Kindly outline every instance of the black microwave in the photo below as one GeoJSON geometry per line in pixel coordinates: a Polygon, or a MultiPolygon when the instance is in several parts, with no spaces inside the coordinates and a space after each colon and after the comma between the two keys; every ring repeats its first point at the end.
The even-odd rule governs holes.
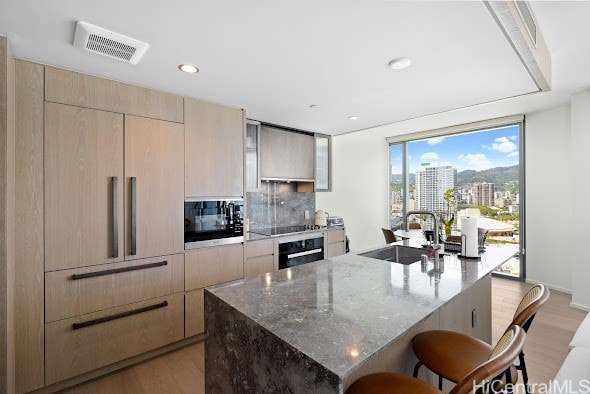
{"type": "Polygon", "coordinates": [[[191,249],[237,243],[243,242],[243,220],[244,216],[243,199],[221,199],[217,200],[191,198],[184,201],[184,229],[185,249],[191,249]]]}

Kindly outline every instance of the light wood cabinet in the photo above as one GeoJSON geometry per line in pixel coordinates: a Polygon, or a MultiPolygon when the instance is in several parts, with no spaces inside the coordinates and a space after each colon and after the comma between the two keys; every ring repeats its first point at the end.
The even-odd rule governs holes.
{"type": "Polygon", "coordinates": [[[345,254],[346,253],[345,234],[345,229],[343,228],[341,229],[332,229],[325,232],[325,258],[330,258],[345,254]]]}
{"type": "Polygon", "coordinates": [[[185,293],[185,337],[190,337],[205,332],[204,305],[204,289],[198,289],[196,290],[185,293]]]}
{"type": "Polygon", "coordinates": [[[242,110],[185,98],[185,197],[240,197],[244,195],[244,127],[245,121],[242,110]]]}
{"type": "Polygon", "coordinates": [[[243,259],[244,255],[243,248],[243,244],[214,247],[193,250],[185,254],[185,291],[197,289],[242,278],[244,277],[243,259]]]}
{"type": "Polygon", "coordinates": [[[249,277],[274,271],[274,242],[271,238],[266,240],[250,241],[246,243],[246,259],[244,271],[245,277],[249,277]]]}
{"type": "Polygon", "coordinates": [[[301,180],[313,182],[314,176],[314,136],[307,134],[287,131],[266,126],[262,126],[260,136],[260,155],[261,177],[264,179],[284,179],[301,180]]]}
{"type": "Polygon", "coordinates": [[[52,384],[83,373],[183,339],[184,335],[184,297],[182,293],[158,298],[51,323],[45,324],[45,336],[46,384],[52,384]]]}
{"type": "Polygon", "coordinates": [[[43,324],[44,308],[44,243],[43,224],[44,220],[43,137],[44,109],[43,95],[44,81],[44,66],[17,60],[15,65],[16,105],[15,120],[16,124],[15,185],[15,211],[16,215],[15,238],[15,312],[15,381],[17,393],[29,392],[42,387],[44,383],[44,328],[43,324]]]}
{"type": "Polygon", "coordinates": [[[130,205],[126,212],[126,259],[135,259],[184,252],[184,214],[183,209],[184,195],[183,190],[184,168],[184,130],[181,124],[131,116],[125,116],[125,183],[126,197],[130,205]]]}
{"type": "Polygon", "coordinates": [[[47,271],[122,261],[124,253],[123,246],[123,115],[53,103],[45,103],[44,167],[45,203],[45,267],[47,271]]]}
{"type": "Polygon", "coordinates": [[[491,274],[480,280],[470,288],[466,289],[459,295],[450,301],[441,309],[440,318],[440,329],[461,332],[478,338],[488,343],[491,343],[492,337],[491,329],[492,325],[491,314],[491,274]]]}
{"type": "Polygon", "coordinates": [[[144,259],[133,261],[51,272],[45,274],[45,319],[46,323],[128,304],[175,293],[184,292],[184,254],[174,255],[144,259]]]}
{"type": "Polygon", "coordinates": [[[92,76],[52,67],[45,67],[45,101],[59,103],[88,108],[133,115],[182,123],[183,119],[183,98],[175,95],[92,76]]]}

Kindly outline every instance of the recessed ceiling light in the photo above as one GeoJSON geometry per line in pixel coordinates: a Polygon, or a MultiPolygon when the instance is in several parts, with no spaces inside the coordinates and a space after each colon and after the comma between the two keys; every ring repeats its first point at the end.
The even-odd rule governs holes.
{"type": "Polygon", "coordinates": [[[406,58],[401,58],[399,59],[395,59],[389,62],[388,65],[391,69],[398,70],[400,70],[406,68],[411,64],[411,60],[406,58]]]}
{"type": "Polygon", "coordinates": [[[198,68],[192,65],[188,64],[182,64],[178,66],[181,71],[188,73],[196,73],[200,70],[198,68]]]}
{"type": "Polygon", "coordinates": [[[351,116],[350,115],[349,120],[356,120],[360,118],[357,116],[351,116]]]}

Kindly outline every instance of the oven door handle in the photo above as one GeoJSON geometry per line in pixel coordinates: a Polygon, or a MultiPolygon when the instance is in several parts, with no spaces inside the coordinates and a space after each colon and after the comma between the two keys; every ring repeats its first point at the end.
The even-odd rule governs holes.
{"type": "Polygon", "coordinates": [[[323,249],[322,248],[319,248],[311,250],[295,253],[287,255],[288,260],[289,259],[304,256],[318,253],[323,251],[323,249]]]}

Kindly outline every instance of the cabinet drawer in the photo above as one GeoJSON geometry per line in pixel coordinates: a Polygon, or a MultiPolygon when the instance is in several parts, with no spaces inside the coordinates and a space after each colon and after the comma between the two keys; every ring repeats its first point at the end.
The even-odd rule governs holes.
{"type": "Polygon", "coordinates": [[[327,231],[327,243],[344,242],[345,238],[345,232],[342,228],[338,230],[331,230],[327,231]]]}
{"type": "Polygon", "coordinates": [[[185,293],[185,337],[190,337],[204,332],[204,289],[200,289],[185,293]]]}
{"type": "Polygon", "coordinates": [[[194,250],[185,254],[185,291],[203,288],[208,286],[243,278],[243,244],[208,248],[194,250]]]}
{"type": "Polygon", "coordinates": [[[248,277],[254,276],[265,273],[273,272],[274,268],[274,255],[267,255],[246,259],[245,276],[248,277]]]}
{"type": "Polygon", "coordinates": [[[273,255],[273,247],[274,243],[272,239],[267,240],[251,241],[246,243],[246,252],[247,258],[262,256],[267,255],[273,255]]]}
{"type": "Polygon", "coordinates": [[[338,256],[345,254],[345,243],[343,242],[340,242],[336,243],[332,243],[327,245],[326,248],[326,258],[330,258],[338,256]]]}
{"type": "Polygon", "coordinates": [[[116,263],[69,270],[50,272],[45,274],[45,322],[50,322],[123,305],[169,294],[183,292],[184,288],[184,253],[163,257],[143,259],[131,262],[116,263]]]}
{"type": "Polygon", "coordinates": [[[69,378],[171,343],[183,339],[184,333],[184,298],[182,293],[154,299],[125,306],[45,324],[45,362],[46,384],[52,384],[69,378]]]}

